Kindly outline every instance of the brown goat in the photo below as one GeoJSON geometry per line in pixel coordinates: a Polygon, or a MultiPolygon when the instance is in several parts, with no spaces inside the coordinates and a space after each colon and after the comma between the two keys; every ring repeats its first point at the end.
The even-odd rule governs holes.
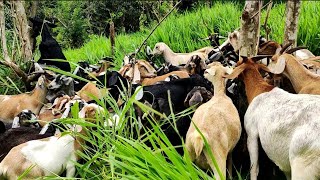
{"type": "Polygon", "coordinates": [[[25,93],[17,95],[0,95],[0,119],[1,119],[5,122],[12,122],[13,118],[20,113],[23,109],[27,109],[31,110],[35,115],[39,114],[41,108],[46,101],[47,87],[47,83],[48,83],[45,78],[43,75],[39,77],[36,87],[34,89],[31,93],[25,93]]]}
{"type": "Polygon", "coordinates": [[[320,94],[320,85],[319,87],[320,79],[320,75],[315,74],[306,69],[302,64],[301,61],[297,60],[291,53],[299,48],[295,48],[288,50],[286,53],[285,49],[286,49],[288,45],[287,45],[277,54],[272,57],[272,60],[268,67],[272,73],[277,74],[283,74],[290,79],[291,82],[296,92],[300,94],[320,94]]]}
{"type": "Polygon", "coordinates": [[[121,68],[118,72],[124,77],[136,83],[144,85],[151,85],[155,84],[160,81],[164,81],[167,77],[174,74],[175,75],[179,76],[179,78],[185,78],[190,77],[188,73],[184,71],[176,71],[160,76],[156,77],[156,71],[149,62],[148,62],[144,60],[137,60],[135,65],[133,69],[132,64],[127,64],[121,68]]]}

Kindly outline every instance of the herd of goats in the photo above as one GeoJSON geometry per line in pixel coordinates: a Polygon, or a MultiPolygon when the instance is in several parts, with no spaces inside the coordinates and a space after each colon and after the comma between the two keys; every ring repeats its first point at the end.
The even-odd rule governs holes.
{"type": "MultiPolygon", "coordinates": [[[[71,109],[77,102],[79,109],[79,118],[93,121],[99,115],[105,116],[107,109],[109,117],[104,117],[104,125],[112,127],[121,125],[122,120],[107,103],[105,108],[95,100],[111,97],[121,110],[126,99],[123,92],[130,90],[136,100],[168,116],[172,113],[178,113],[190,107],[196,109],[192,115],[178,118],[174,128],[171,123],[162,125],[161,128],[179,154],[183,155],[183,141],[192,161],[202,169],[212,170],[216,179],[225,179],[228,173],[232,179],[233,168],[250,173],[250,179],[277,179],[284,176],[288,179],[301,180],[311,180],[320,179],[320,98],[320,77],[317,73],[320,66],[319,59],[304,47],[290,48],[290,44],[282,45],[274,41],[268,41],[261,37],[259,40],[258,55],[253,57],[239,57],[238,52],[240,47],[238,30],[230,33],[223,44],[219,44],[220,35],[214,34],[208,37],[212,45],[189,53],[174,53],[168,45],[162,42],[155,44],[154,49],[147,48],[147,57],[163,56],[165,63],[159,68],[149,60],[137,60],[129,55],[124,57],[123,65],[119,71],[112,71],[112,59],[106,58],[93,65],[84,61],[79,64],[72,74],[82,78],[75,78],[50,71],[46,66],[52,66],[68,72],[72,71],[68,61],[52,61],[48,59],[66,59],[58,43],[50,34],[49,27],[55,27],[51,22],[31,18],[34,38],[41,33],[42,40],[39,46],[41,56],[33,68],[33,75],[37,74],[34,85],[29,87],[32,92],[15,95],[0,95],[0,179],[14,180],[31,167],[25,178],[31,179],[43,176],[63,174],[67,177],[74,177],[76,172],[74,161],[80,160],[77,151],[83,151],[82,145],[85,141],[79,136],[71,134],[61,135],[62,130],[57,127],[58,119],[71,117],[71,109]],[[209,145],[223,176],[218,176],[218,171],[211,160],[209,151],[205,147],[204,137],[209,145]]],[[[134,107],[139,125],[143,127],[152,127],[145,118],[145,113],[138,107],[134,107]]],[[[68,131],[74,131],[84,135],[88,132],[80,125],[70,125],[68,131]]],[[[161,117],[155,116],[157,121],[161,121],[161,117]]]]}

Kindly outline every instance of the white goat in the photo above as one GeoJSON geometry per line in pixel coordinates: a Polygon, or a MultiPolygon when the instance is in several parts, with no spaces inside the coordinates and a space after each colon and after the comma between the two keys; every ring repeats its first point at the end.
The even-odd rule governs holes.
{"type": "Polygon", "coordinates": [[[242,64],[235,69],[229,78],[234,78],[241,74],[244,79],[245,86],[249,104],[247,111],[244,118],[244,123],[245,129],[248,135],[247,143],[251,162],[251,180],[257,179],[258,171],[258,149],[260,140],[263,149],[271,160],[285,173],[287,179],[300,180],[302,179],[311,180],[319,179],[320,175],[320,110],[320,95],[298,94],[291,94],[281,89],[272,86],[264,81],[258,70],[259,67],[266,69],[263,65],[253,63],[263,57],[244,59],[242,64]]]}
{"type": "MultiPolygon", "coordinates": [[[[60,175],[66,169],[66,177],[74,177],[75,171],[75,167],[74,163],[80,158],[76,154],[77,150],[82,150],[81,143],[83,143],[83,139],[75,137],[69,134],[62,136],[58,135],[38,140],[33,140],[19,145],[11,149],[10,151],[0,164],[0,179],[6,178],[10,180],[14,180],[25,171],[29,168],[32,168],[25,178],[32,179],[43,176],[56,175],[60,175]]],[[[82,132],[82,127],[77,125],[72,130],[78,132],[82,132]]]]}
{"type": "Polygon", "coordinates": [[[157,42],[153,50],[153,55],[163,55],[164,58],[166,62],[170,63],[173,65],[177,66],[183,64],[188,64],[186,63],[190,60],[193,55],[197,55],[204,61],[207,57],[206,51],[202,52],[203,51],[196,51],[188,53],[174,53],[167,44],[163,43],[164,42],[159,42],[158,44],[157,42]]]}
{"type": "MultiPolygon", "coordinates": [[[[205,72],[204,76],[214,84],[214,96],[208,102],[201,105],[195,112],[192,119],[193,123],[190,126],[186,136],[186,147],[192,161],[194,161],[201,167],[207,169],[211,168],[215,175],[216,179],[220,179],[218,172],[211,159],[208,151],[204,147],[204,141],[198,131],[195,129],[194,124],[197,126],[207,140],[213,154],[223,175],[223,180],[226,176],[226,166],[227,156],[231,157],[231,153],[239,139],[241,134],[241,125],[238,112],[232,101],[225,93],[225,78],[223,78],[230,69],[224,67],[219,63],[212,63],[205,72]]],[[[232,167],[231,159],[229,159],[228,168],[231,174],[232,167]]]]}

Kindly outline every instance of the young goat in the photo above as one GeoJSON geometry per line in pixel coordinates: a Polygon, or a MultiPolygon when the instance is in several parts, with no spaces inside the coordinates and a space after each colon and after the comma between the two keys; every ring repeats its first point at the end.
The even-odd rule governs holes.
{"type": "Polygon", "coordinates": [[[277,54],[273,56],[271,61],[268,67],[272,73],[276,74],[280,74],[282,73],[289,78],[292,84],[295,91],[300,94],[320,94],[320,75],[315,74],[306,69],[302,64],[301,61],[297,60],[293,55],[291,55],[292,52],[298,48],[289,49],[291,50],[285,51],[285,50],[289,44],[288,45],[283,47],[281,51],[277,54]]]}
{"type": "Polygon", "coordinates": [[[27,109],[31,110],[34,114],[39,114],[39,112],[46,100],[47,89],[46,80],[44,76],[43,75],[39,77],[37,84],[33,91],[30,93],[25,93],[17,95],[0,95],[0,117],[3,121],[8,123],[12,122],[13,118],[19,114],[23,109],[27,109]]]}
{"type": "Polygon", "coordinates": [[[266,56],[259,57],[245,58],[237,64],[239,65],[227,78],[233,79],[241,74],[244,80],[246,92],[249,104],[244,120],[244,126],[248,136],[247,143],[251,164],[251,168],[250,172],[252,180],[257,179],[258,171],[258,149],[260,140],[263,149],[271,160],[283,171],[288,179],[298,180],[299,179],[318,179],[320,172],[320,155],[319,157],[320,142],[319,138],[320,134],[320,113],[319,108],[320,96],[316,95],[300,94],[291,94],[281,89],[270,85],[264,81],[258,70],[260,68],[267,70],[266,67],[260,64],[256,64],[253,62],[266,56]]]}
{"type": "MultiPolygon", "coordinates": [[[[201,105],[195,112],[192,119],[194,124],[190,125],[186,138],[186,148],[192,160],[201,167],[207,169],[211,168],[213,170],[216,179],[225,178],[226,176],[226,166],[227,156],[231,157],[231,153],[239,139],[241,134],[241,125],[239,115],[230,98],[225,93],[225,78],[223,78],[229,70],[224,67],[219,63],[212,63],[205,72],[204,77],[211,81],[214,87],[214,95],[208,102],[201,105]],[[219,177],[218,172],[211,159],[208,151],[204,147],[204,141],[199,133],[194,126],[197,126],[207,140],[212,152],[217,162],[219,168],[222,172],[223,177],[219,177]]],[[[228,166],[230,173],[232,169],[232,162],[230,158],[228,166]]]]}

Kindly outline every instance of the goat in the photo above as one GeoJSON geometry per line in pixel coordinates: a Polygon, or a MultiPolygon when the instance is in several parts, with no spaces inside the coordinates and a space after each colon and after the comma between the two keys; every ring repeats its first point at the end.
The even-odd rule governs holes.
{"type": "Polygon", "coordinates": [[[35,114],[31,111],[26,109],[21,111],[14,119],[12,124],[12,128],[17,128],[21,126],[25,127],[40,128],[40,124],[34,120],[37,120],[37,118],[35,114]]]}
{"type": "Polygon", "coordinates": [[[150,63],[144,60],[137,60],[133,69],[132,64],[128,64],[122,67],[119,71],[120,74],[128,79],[133,81],[133,83],[136,83],[144,85],[151,85],[155,84],[160,81],[163,81],[168,77],[173,74],[179,76],[179,78],[184,78],[189,77],[188,73],[184,71],[176,71],[160,76],[156,76],[157,71],[150,65],[150,63]]]}
{"type": "Polygon", "coordinates": [[[0,117],[4,122],[8,122],[8,123],[12,122],[13,118],[19,114],[23,109],[27,109],[31,110],[34,114],[39,114],[39,112],[41,108],[46,101],[45,96],[46,98],[47,90],[47,83],[45,78],[42,74],[39,78],[35,88],[34,89],[31,93],[26,93],[15,95],[0,95],[0,117]]]}
{"type": "Polygon", "coordinates": [[[62,70],[70,72],[71,68],[69,62],[67,61],[59,62],[61,61],[53,61],[54,59],[65,60],[66,60],[66,58],[63,53],[61,48],[58,43],[51,35],[49,30],[49,26],[52,27],[56,27],[55,25],[46,21],[43,21],[37,18],[30,18],[31,23],[32,21],[33,27],[33,32],[34,32],[33,36],[36,37],[41,33],[42,40],[39,46],[39,48],[41,56],[39,60],[37,62],[40,64],[44,64],[57,67],[58,68],[62,70]]]}
{"type": "Polygon", "coordinates": [[[62,95],[64,96],[58,97],[54,100],[53,104],[49,103],[45,104],[41,109],[38,117],[39,121],[39,123],[41,126],[42,127],[49,122],[55,119],[58,119],[62,117],[62,113],[63,113],[65,109],[65,105],[71,100],[70,96],[66,95],[62,95]]]}
{"type": "Polygon", "coordinates": [[[175,66],[170,63],[166,62],[161,66],[161,67],[157,69],[157,76],[161,76],[171,72],[174,71],[179,71],[184,69],[184,67],[182,66],[175,66]]]}
{"type": "MultiPolygon", "coordinates": [[[[73,74],[77,76],[88,80],[93,81],[97,78],[102,77],[107,73],[107,69],[114,66],[111,63],[111,62],[104,60],[100,60],[98,64],[99,65],[90,65],[89,63],[85,62],[79,62],[79,64],[73,73],[73,74]]],[[[78,79],[76,83],[75,84],[75,88],[74,86],[75,91],[78,91],[85,86],[88,82],[81,79],[78,79]]]]}
{"type": "Polygon", "coordinates": [[[186,107],[188,107],[196,105],[200,106],[202,104],[210,100],[212,97],[213,96],[212,93],[205,88],[200,86],[196,86],[188,93],[184,101],[185,108],[186,107]]]}
{"type": "Polygon", "coordinates": [[[211,51],[206,50],[204,53],[202,50],[196,51],[189,53],[174,53],[169,47],[169,46],[162,42],[159,42],[158,44],[157,42],[153,50],[153,54],[156,55],[163,55],[165,61],[170,63],[173,65],[177,66],[182,64],[186,64],[193,55],[198,55],[203,61],[207,58],[207,54],[205,52],[209,53],[211,51]]]}
{"type": "MultiPolygon", "coordinates": [[[[191,160],[196,162],[201,167],[207,169],[211,168],[213,171],[216,179],[225,178],[227,165],[226,167],[227,155],[231,159],[233,149],[239,140],[241,133],[241,127],[240,118],[236,108],[233,104],[231,99],[225,94],[225,81],[224,76],[231,71],[219,63],[212,63],[205,72],[204,77],[211,81],[214,87],[214,96],[207,102],[201,105],[195,112],[192,118],[193,123],[190,126],[186,136],[186,148],[190,156],[191,160]],[[214,165],[207,150],[203,149],[205,144],[200,134],[195,127],[196,125],[207,140],[213,154],[217,162],[219,168],[221,169],[223,177],[218,177],[218,171],[214,165]]],[[[228,166],[230,173],[232,169],[232,162],[230,159],[228,166]]]]}
{"type": "Polygon", "coordinates": [[[271,160],[283,171],[288,179],[317,179],[320,174],[319,141],[317,138],[320,134],[320,123],[319,118],[320,112],[318,111],[320,96],[316,95],[302,94],[292,94],[266,83],[257,69],[261,68],[268,70],[264,65],[253,63],[266,56],[257,57],[243,58],[242,62],[237,63],[239,66],[227,77],[232,79],[238,76],[242,73],[242,77],[244,80],[249,106],[245,115],[244,127],[248,135],[247,143],[250,156],[251,166],[250,175],[252,180],[257,179],[258,171],[258,149],[260,140],[263,149],[271,160]]]}
{"type": "MultiPolygon", "coordinates": [[[[183,111],[186,107],[184,106],[187,96],[190,91],[196,87],[204,87],[207,91],[211,92],[212,90],[211,84],[201,76],[196,74],[191,76],[190,78],[179,79],[154,85],[146,86],[143,87],[143,96],[139,101],[149,104],[156,110],[167,115],[171,113],[169,102],[171,102],[172,106],[173,113],[177,113],[183,111]],[[170,93],[171,101],[168,100],[169,96],[168,93],[170,93]]],[[[187,131],[190,125],[191,120],[188,115],[175,120],[176,128],[169,124],[165,124],[160,127],[164,132],[173,146],[181,146],[176,148],[177,152],[182,155],[183,154],[182,141],[181,139],[185,139],[187,131]],[[175,130],[177,127],[177,131],[175,130]]],[[[200,93],[202,97],[199,98],[193,97],[198,95],[200,94],[194,93],[189,99],[200,99],[204,100],[206,95],[201,93],[200,93]]],[[[152,128],[148,122],[143,121],[142,124],[148,129],[152,128]]],[[[151,144],[145,143],[152,148],[151,144]]],[[[202,103],[199,100],[198,103],[202,103]]],[[[145,134],[142,131],[141,134],[145,134]]],[[[144,128],[141,130],[144,131],[144,128]]]]}
{"type": "Polygon", "coordinates": [[[97,77],[99,85],[95,82],[89,82],[79,91],[76,94],[86,101],[89,102],[87,101],[93,100],[91,96],[94,96],[99,99],[105,97],[107,91],[110,94],[113,99],[118,100],[119,100],[121,92],[126,91],[124,90],[128,88],[128,83],[127,81],[122,75],[115,71],[110,71],[112,72],[107,72],[107,74],[103,75],[97,77]],[[100,85],[101,84],[103,85],[102,89],[100,85]]]}
{"type": "Polygon", "coordinates": [[[310,71],[316,74],[320,75],[320,64],[319,59],[320,61],[320,56],[315,56],[317,57],[314,57],[306,59],[300,60],[301,63],[310,71]]]}
{"type": "MultiPolygon", "coordinates": [[[[26,178],[31,179],[43,176],[54,175],[60,175],[66,169],[66,177],[74,177],[75,171],[75,167],[74,162],[81,158],[76,154],[76,151],[82,151],[82,147],[81,144],[83,144],[84,140],[78,136],[74,137],[71,133],[66,135],[57,135],[42,139],[36,140],[32,140],[19,145],[11,149],[7,155],[0,164],[0,177],[11,179],[15,179],[30,167],[32,167],[28,174],[27,173],[26,178]]],[[[71,132],[85,134],[85,132],[81,126],[77,125],[71,129],[71,132]]]]}
{"type": "Polygon", "coordinates": [[[315,74],[306,69],[299,60],[296,59],[291,53],[299,48],[294,48],[287,51],[284,50],[291,44],[287,44],[289,45],[283,47],[279,53],[275,55],[271,58],[271,61],[268,67],[272,73],[277,74],[283,74],[290,79],[291,82],[295,91],[300,94],[320,94],[320,89],[318,84],[320,83],[320,75],[315,74]]]}
{"type": "Polygon", "coordinates": [[[59,74],[52,80],[48,86],[48,92],[46,96],[46,98],[49,102],[53,102],[53,101],[57,96],[62,95],[74,96],[75,95],[74,86],[74,82],[73,78],[69,77],[65,75],[61,75],[59,74]]]}
{"type": "MultiPolygon", "coordinates": [[[[56,124],[52,124],[49,126],[47,131],[43,134],[38,133],[42,130],[37,126],[33,126],[27,127],[25,126],[27,121],[24,121],[27,119],[20,119],[19,118],[18,123],[16,128],[8,129],[6,132],[6,129],[1,129],[2,132],[0,136],[0,162],[1,162],[12,148],[18,145],[26,142],[31,140],[38,139],[47,138],[45,137],[53,136],[55,132],[55,128],[56,124]]],[[[5,124],[1,121],[0,122],[0,126],[1,125],[5,124]]]]}

